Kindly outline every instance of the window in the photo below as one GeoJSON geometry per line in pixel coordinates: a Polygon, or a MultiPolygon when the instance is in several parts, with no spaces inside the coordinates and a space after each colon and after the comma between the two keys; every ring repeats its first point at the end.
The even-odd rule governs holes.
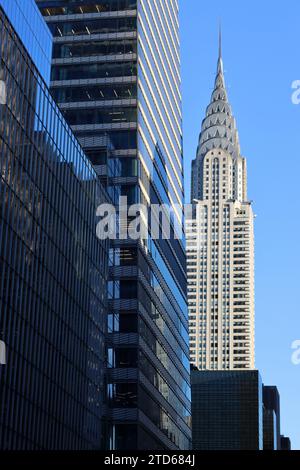
{"type": "Polygon", "coordinates": [[[121,280],[120,283],[120,298],[123,299],[132,299],[137,298],[137,281],[133,280],[121,280]]]}

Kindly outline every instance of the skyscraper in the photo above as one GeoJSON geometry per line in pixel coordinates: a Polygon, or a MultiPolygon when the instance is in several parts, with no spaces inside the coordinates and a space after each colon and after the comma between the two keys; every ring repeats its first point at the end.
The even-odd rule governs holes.
{"type": "Polygon", "coordinates": [[[285,451],[290,451],[291,449],[291,442],[289,437],[286,437],[282,435],[281,437],[280,444],[280,450],[285,451]]]}
{"type": "Polygon", "coordinates": [[[266,426],[264,426],[264,442],[265,440],[264,448],[272,450],[280,450],[280,441],[281,437],[280,432],[280,396],[278,390],[276,386],[265,386],[264,384],[263,389],[264,420],[266,426]]]}
{"type": "Polygon", "coordinates": [[[264,442],[263,411],[262,383],[259,371],[255,370],[215,371],[200,371],[195,368],[191,372],[192,404],[192,424],[193,450],[262,450],[264,442]]]}
{"type": "Polygon", "coordinates": [[[192,164],[192,199],[197,215],[187,223],[187,264],[191,362],[201,370],[241,370],[254,368],[254,249],[253,216],[251,204],[247,198],[247,185],[246,160],[241,154],[237,129],[228,99],[225,85],[220,35],[220,48],[214,90],[202,124],[196,158],[192,164]]]}
{"type": "Polygon", "coordinates": [[[52,39],[41,15],[33,0],[0,0],[0,79],[5,87],[5,98],[0,106],[0,339],[6,350],[5,363],[0,365],[1,398],[0,403],[0,449],[11,450],[55,449],[70,450],[100,449],[102,438],[102,418],[104,407],[105,336],[106,328],[108,257],[108,243],[96,237],[96,208],[106,200],[106,195],[93,168],[56,105],[45,82],[50,73],[52,39]]]}
{"type": "MultiPolygon", "coordinates": [[[[142,203],[148,207],[152,204],[166,204],[174,208],[174,218],[181,224],[184,198],[183,172],[178,5],[177,0],[112,0],[64,1],[36,0],[54,36],[51,90],[65,116],[95,167],[107,172],[110,190],[117,205],[119,196],[126,196],[129,204],[142,203]],[[104,135],[110,140],[111,148],[108,161],[101,151],[101,143],[104,135]]],[[[112,449],[188,449],[190,444],[190,397],[188,324],[184,241],[175,238],[154,240],[149,235],[146,241],[116,240],[112,242],[110,253],[109,307],[107,348],[108,358],[107,386],[108,406],[108,446],[112,449]]]]}
{"type": "Polygon", "coordinates": [[[277,436],[276,429],[277,425],[276,420],[276,415],[274,411],[275,410],[263,408],[263,428],[264,446],[264,450],[278,450],[277,443],[277,436]]]}

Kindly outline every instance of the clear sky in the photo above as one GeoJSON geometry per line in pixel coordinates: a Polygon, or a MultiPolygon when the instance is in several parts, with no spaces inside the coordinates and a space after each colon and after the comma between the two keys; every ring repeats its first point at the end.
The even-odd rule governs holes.
{"type": "Polygon", "coordinates": [[[291,437],[293,449],[300,449],[300,367],[292,364],[292,341],[300,339],[300,223],[299,219],[300,205],[300,105],[291,104],[292,82],[300,79],[300,15],[299,0],[289,0],[282,2],[267,0],[253,0],[249,1],[225,0],[204,1],[200,0],[180,0],[181,16],[182,78],[184,130],[184,148],[187,198],[190,192],[190,163],[195,155],[201,122],[210,98],[215,76],[218,48],[218,26],[221,19],[223,34],[223,55],[226,84],[239,132],[242,154],[247,158],[248,170],[248,197],[255,202],[254,210],[257,215],[255,226],[256,264],[256,366],[260,371],[265,385],[278,385],[281,398],[281,413],[282,433],[291,437]]]}

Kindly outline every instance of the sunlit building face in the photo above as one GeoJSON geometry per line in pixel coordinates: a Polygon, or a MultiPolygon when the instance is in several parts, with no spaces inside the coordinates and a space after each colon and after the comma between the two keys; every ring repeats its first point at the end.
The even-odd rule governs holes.
{"type": "MultiPolygon", "coordinates": [[[[52,93],[103,182],[106,180],[110,196],[117,205],[120,196],[127,196],[128,204],[143,203],[148,207],[152,204],[166,204],[175,208],[176,223],[181,224],[184,198],[183,173],[179,30],[177,0],[121,0],[101,1],[59,2],[41,1],[37,2],[54,37],[51,84],[52,93]],[[109,146],[108,154],[103,151],[103,146],[109,146]]],[[[108,358],[107,396],[108,402],[108,446],[113,449],[146,448],[188,449],[190,444],[190,401],[189,348],[184,239],[152,240],[150,234],[146,241],[120,240],[112,244],[110,252],[110,268],[107,352],[108,358]]]]}
{"type": "Polygon", "coordinates": [[[187,267],[191,362],[201,370],[233,370],[254,369],[254,248],[253,215],[251,204],[247,198],[247,184],[246,161],[241,155],[237,129],[228,99],[224,81],[223,64],[220,50],[214,90],[202,125],[196,159],[192,162],[192,201],[195,205],[195,218],[187,222],[187,267]]]}

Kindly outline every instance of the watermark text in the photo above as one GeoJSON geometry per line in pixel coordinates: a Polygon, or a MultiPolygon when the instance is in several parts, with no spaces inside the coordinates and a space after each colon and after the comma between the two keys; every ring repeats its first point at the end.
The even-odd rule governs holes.
{"type": "Polygon", "coordinates": [[[0,105],[4,105],[6,104],[7,96],[6,89],[6,85],[4,81],[2,80],[0,80],[0,105]]]}
{"type": "Polygon", "coordinates": [[[292,94],[291,99],[293,104],[295,105],[299,105],[300,103],[300,80],[296,80],[292,82],[292,86],[291,86],[293,90],[295,90],[292,94]]]}
{"type": "Polygon", "coordinates": [[[6,365],[6,346],[4,342],[5,341],[0,341],[0,365],[6,365]]]}
{"type": "Polygon", "coordinates": [[[294,351],[291,358],[293,364],[297,366],[300,365],[300,340],[296,340],[292,343],[291,347],[294,351]]]}

